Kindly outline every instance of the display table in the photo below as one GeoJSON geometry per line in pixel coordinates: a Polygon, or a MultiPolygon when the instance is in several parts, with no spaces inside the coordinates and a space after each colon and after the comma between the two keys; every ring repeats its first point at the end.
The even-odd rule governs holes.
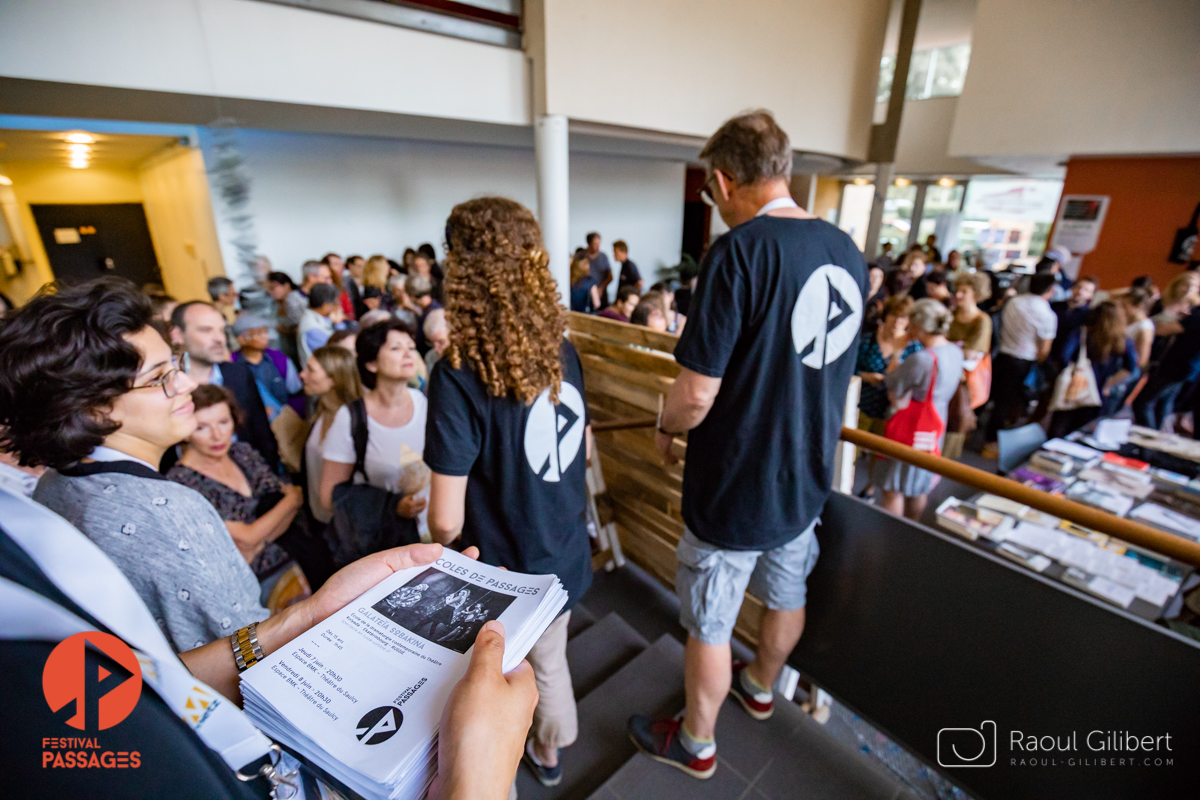
{"type": "MultiPolygon", "coordinates": [[[[999,496],[981,492],[964,501],[950,497],[937,508],[938,525],[961,535],[980,548],[1006,558],[1042,576],[1062,582],[1150,621],[1177,616],[1184,593],[1200,582],[1190,565],[999,496]]],[[[1124,517],[1192,542],[1200,540],[1200,442],[1102,419],[1062,440],[1050,440],[1024,464],[1007,475],[1026,486],[1124,517]]]]}

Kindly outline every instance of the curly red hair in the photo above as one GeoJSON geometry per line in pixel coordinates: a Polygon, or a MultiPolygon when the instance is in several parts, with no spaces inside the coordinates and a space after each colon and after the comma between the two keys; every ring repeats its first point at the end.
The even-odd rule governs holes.
{"type": "Polygon", "coordinates": [[[540,228],[531,211],[515,201],[498,197],[482,197],[456,205],[447,222],[448,255],[445,261],[444,302],[451,340],[445,354],[453,367],[460,368],[465,360],[476,370],[492,395],[502,397],[512,393],[527,405],[549,388],[551,402],[557,403],[562,377],[560,352],[567,323],[566,311],[559,303],[558,288],[548,269],[549,257],[543,246],[540,228]]]}

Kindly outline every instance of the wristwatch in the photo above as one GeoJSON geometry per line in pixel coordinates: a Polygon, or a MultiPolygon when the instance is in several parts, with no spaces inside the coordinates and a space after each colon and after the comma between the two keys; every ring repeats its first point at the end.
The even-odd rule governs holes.
{"type": "Polygon", "coordinates": [[[257,638],[257,621],[241,629],[230,636],[230,641],[238,671],[244,671],[265,657],[257,638]]]}

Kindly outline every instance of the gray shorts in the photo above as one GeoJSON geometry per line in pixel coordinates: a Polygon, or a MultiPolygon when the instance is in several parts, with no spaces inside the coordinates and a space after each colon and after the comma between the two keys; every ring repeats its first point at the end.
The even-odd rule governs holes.
{"type": "Polygon", "coordinates": [[[818,520],[793,540],[772,550],[762,551],[722,549],[702,541],[687,528],[676,549],[678,563],[675,584],[676,591],[681,601],[681,623],[690,635],[706,644],[719,645],[729,641],[747,589],[768,608],[774,610],[793,610],[806,607],[806,580],[815,565],[820,550],[814,532],[818,520]]]}

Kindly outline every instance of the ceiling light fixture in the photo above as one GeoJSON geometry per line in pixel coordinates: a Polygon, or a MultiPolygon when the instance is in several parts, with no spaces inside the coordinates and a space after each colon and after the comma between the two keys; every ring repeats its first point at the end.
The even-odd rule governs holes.
{"type": "Polygon", "coordinates": [[[865,178],[860,177],[853,180],[853,184],[857,186],[863,186],[868,185],[869,181],[865,178]]]}
{"type": "Polygon", "coordinates": [[[4,175],[0,175],[0,185],[6,185],[11,186],[13,183],[10,177],[4,175]]]}
{"type": "Polygon", "coordinates": [[[76,169],[83,169],[89,167],[89,161],[86,159],[72,159],[69,163],[69,167],[76,169]]]}
{"type": "Polygon", "coordinates": [[[66,149],[75,155],[73,157],[86,157],[91,151],[91,147],[86,144],[69,144],[66,149]]]}
{"type": "Polygon", "coordinates": [[[911,180],[901,177],[899,177],[894,180],[894,184],[896,187],[903,188],[911,185],[911,180]]]}
{"type": "Polygon", "coordinates": [[[945,188],[949,188],[958,184],[955,180],[948,177],[944,177],[937,181],[938,185],[945,188]]]}
{"type": "Polygon", "coordinates": [[[85,132],[71,132],[66,134],[64,138],[66,142],[77,144],[91,144],[95,142],[95,138],[91,135],[85,132]]]}

